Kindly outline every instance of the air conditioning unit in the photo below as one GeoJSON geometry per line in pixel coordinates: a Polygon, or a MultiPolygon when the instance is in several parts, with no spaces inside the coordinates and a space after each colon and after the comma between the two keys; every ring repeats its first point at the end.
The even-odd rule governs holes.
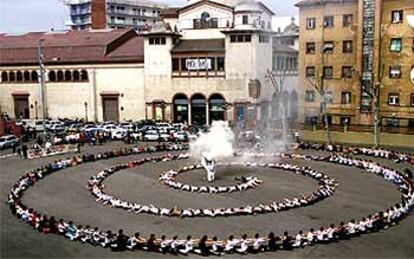
{"type": "Polygon", "coordinates": [[[414,15],[407,15],[406,18],[407,16],[407,21],[410,27],[414,28],[414,15]]]}
{"type": "Polygon", "coordinates": [[[412,82],[414,85],[414,66],[411,71],[410,76],[412,82]]]}

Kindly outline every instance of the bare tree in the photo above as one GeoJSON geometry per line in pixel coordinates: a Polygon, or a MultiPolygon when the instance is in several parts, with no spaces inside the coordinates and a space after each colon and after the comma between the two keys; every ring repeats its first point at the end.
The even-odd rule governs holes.
{"type": "Polygon", "coordinates": [[[327,99],[324,87],[324,75],[322,72],[321,74],[315,73],[319,76],[314,80],[310,80],[312,79],[308,78],[308,81],[312,87],[316,90],[321,98],[321,112],[323,116],[324,121],[324,125],[326,136],[326,140],[328,145],[332,144],[331,143],[331,135],[329,125],[328,115],[327,108],[327,99]]]}

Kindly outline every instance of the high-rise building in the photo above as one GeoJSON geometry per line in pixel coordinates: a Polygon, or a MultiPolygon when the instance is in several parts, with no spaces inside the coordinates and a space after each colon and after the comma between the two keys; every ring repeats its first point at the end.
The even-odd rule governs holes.
{"type": "Polygon", "coordinates": [[[85,29],[97,29],[116,28],[120,29],[125,28],[132,28],[138,31],[141,31],[152,26],[155,22],[159,20],[159,16],[162,9],[167,6],[153,2],[140,0],[63,0],[68,7],[70,20],[65,24],[74,30],[85,29]]]}
{"type": "Polygon", "coordinates": [[[373,125],[375,117],[375,110],[378,109],[378,120],[384,126],[397,126],[414,127],[414,82],[413,78],[414,54],[414,1],[406,0],[303,0],[296,4],[299,9],[300,22],[299,51],[299,79],[301,83],[300,98],[301,107],[300,111],[301,119],[308,122],[315,121],[321,110],[320,100],[324,97],[327,103],[328,121],[333,124],[354,124],[373,125]]]}

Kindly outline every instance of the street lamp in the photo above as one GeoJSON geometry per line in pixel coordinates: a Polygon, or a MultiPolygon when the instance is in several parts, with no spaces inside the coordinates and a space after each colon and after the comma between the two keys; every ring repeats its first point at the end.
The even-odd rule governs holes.
{"type": "Polygon", "coordinates": [[[45,73],[44,56],[41,43],[45,40],[41,38],[38,42],[38,59],[40,70],[40,78],[39,76],[40,84],[40,98],[42,109],[42,116],[43,134],[43,138],[45,141],[46,137],[46,115],[45,94],[45,73]]]}

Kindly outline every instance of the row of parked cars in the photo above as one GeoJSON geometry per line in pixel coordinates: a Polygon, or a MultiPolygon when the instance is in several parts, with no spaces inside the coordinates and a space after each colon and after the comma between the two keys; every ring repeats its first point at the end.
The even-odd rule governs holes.
{"type": "MultiPolygon", "coordinates": [[[[86,123],[74,120],[46,120],[45,126],[48,133],[55,135],[65,135],[66,140],[78,137],[80,132],[85,132],[88,136],[93,136],[97,133],[103,133],[105,137],[114,140],[123,140],[126,138],[130,138],[131,140],[150,141],[178,141],[182,142],[187,141],[191,138],[195,138],[195,134],[191,134],[191,132],[197,133],[192,126],[191,128],[184,124],[159,123],[149,120],[143,120],[136,122],[129,121],[120,123],[112,121],[107,121],[100,123],[86,123]]],[[[43,122],[42,120],[21,120],[19,123],[24,127],[26,131],[33,131],[40,132],[44,131],[43,122]]]]}

